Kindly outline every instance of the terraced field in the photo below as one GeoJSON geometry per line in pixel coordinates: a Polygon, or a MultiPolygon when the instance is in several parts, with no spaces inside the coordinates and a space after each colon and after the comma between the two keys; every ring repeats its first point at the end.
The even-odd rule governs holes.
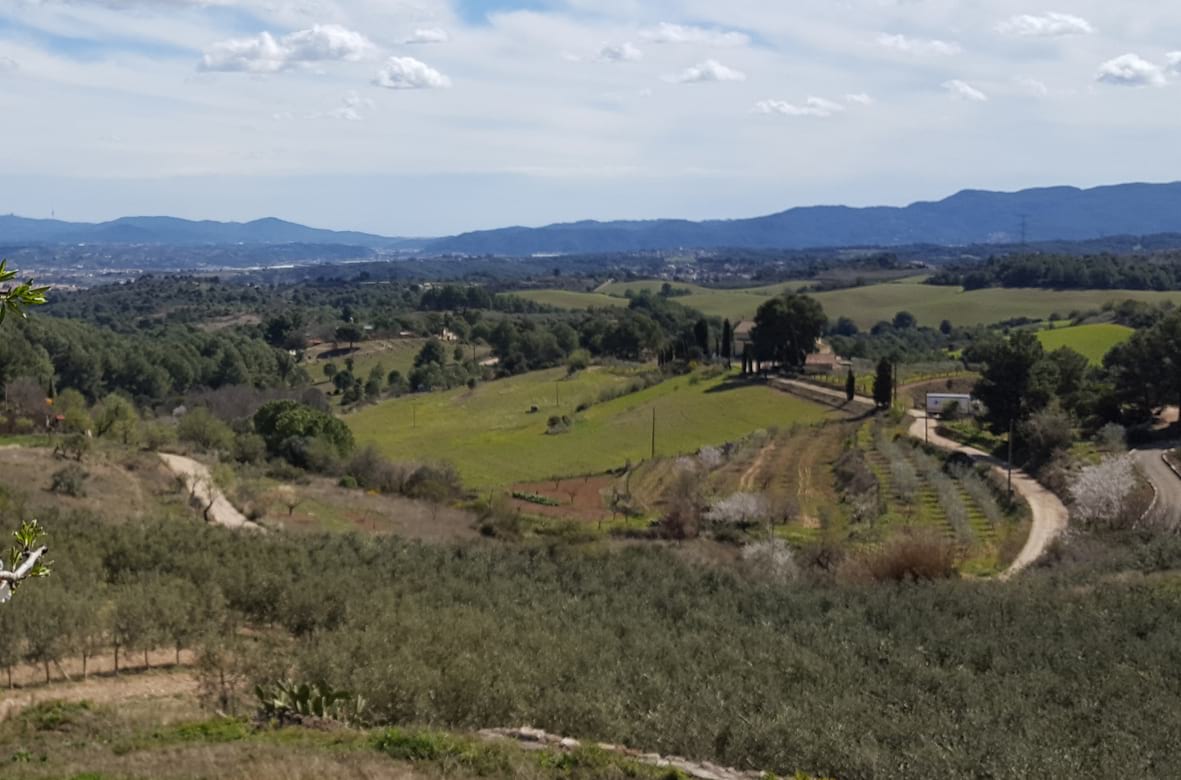
{"type": "Polygon", "coordinates": [[[1002,538],[1008,531],[995,500],[988,497],[993,506],[985,507],[981,499],[966,488],[966,483],[953,479],[942,472],[942,462],[906,440],[889,441],[887,432],[879,432],[874,422],[867,422],[858,429],[857,443],[879,484],[884,506],[882,521],[886,528],[903,525],[930,528],[958,548],[966,565],[975,573],[992,573],[1000,570],[999,547],[1002,538]],[[895,478],[895,464],[900,459],[913,468],[914,480],[913,490],[900,491],[895,478]]]}

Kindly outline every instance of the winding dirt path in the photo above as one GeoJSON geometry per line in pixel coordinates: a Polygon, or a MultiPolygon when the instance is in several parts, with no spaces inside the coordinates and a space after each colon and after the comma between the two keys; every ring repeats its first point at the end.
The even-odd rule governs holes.
{"type": "Polygon", "coordinates": [[[769,456],[775,452],[777,445],[773,440],[762,448],[755,459],[743,474],[739,482],[739,492],[749,492],[753,489],[756,479],[762,470],[765,463],[769,456]]]}
{"type": "Polygon", "coordinates": [[[1176,443],[1155,445],[1134,451],[1132,455],[1155,490],[1155,500],[1145,516],[1146,520],[1153,525],[1173,531],[1181,528],[1181,477],[1165,462],[1164,457],[1167,452],[1176,446],[1176,443]]]}
{"type": "MultiPolygon", "coordinates": [[[[1052,541],[1068,527],[1069,512],[1060,499],[1023,471],[1016,469],[1012,472],[1013,488],[1030,506],[1033,518],[1030,534],[1021,552],[1000,578],[1006,579],[1020,572],[1038,560],[1052,541]]],[[[989,454],[936,434],[932,425],[929,433],[926,428],[926,414],[922,411],[912,410],[907,413],[913,420],[907,431],[911,437],[948,452],[959,452],[969,457],[975,462],[985,464],[1002,473],[1006,472],[1007,464],[989,454]]],[[[793,380],[779,379],[771,385],[791,393],[796,388],[803,393],[824,395],[836,400],[845,401],[844,393],[826,388],[793,380]]],[[[863,404],[872,404],[872,400],[859,396],[854,400],[863,404]]]]}
{"type": "MultiPolygon", "coordinates": [[[[1051,542],[1067,528],[1069,515],[1068,510],[1059,498],[1022,470],[1014,469],[1012,473],[1012,488],[1028,502],[1032,513],[1032,523],[1029,536],[1022,550],[1007,570],[1001,575],[1001,579],[1007,579],[1027,568],[1039,559],[1051,542]]],[[[925,412],[913,411],[907,413],[914,419],[908,431],[911,437],[920,441],[927,441],[930,445],[946,451],[960,453],[969,457],[975,462],[986,464],[1002,475],[1006,475],[1007,463],[978,449],[966,446],[936,433],[933,425],[928,432],[925,412]]]]}
{"type": "Polygon", "coordinates": [[[196,460],[183,456],[165,453],[159,453],[160,457],[170,470],[174,474],[183,480],[187,488],[204,507],[209,507],[208,518],[211,522],[233,529],[263,530],[262,527],[246,518],[237,508],[232,505],[215,483],[208,467],[196,460]]]}

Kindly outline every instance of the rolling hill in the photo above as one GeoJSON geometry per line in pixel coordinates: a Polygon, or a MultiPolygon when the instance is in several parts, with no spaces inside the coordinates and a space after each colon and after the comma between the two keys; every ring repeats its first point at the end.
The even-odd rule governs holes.
{"type": "Polygon", "coordinates": [[[426,243],[420,240],[393,238],[357,232],[321,230],[273,218],[267,218],[244,223],[207,221],[193,221],[170,217],[127,217],[103,223],[74,223],[57,220],[40,220],[8,215],[0,217],[0,243],[17,243],[73,244],[77,243],[110,244],[206,245],[215,244],[331,244],[377,248],[416,249],[426,243]]]}
{"type": "Polygon", "coordinates": [[[938,202],[918,202],[905,207],[870,207],[822,206],[797,208],[753,219],[696,222],[675,220],[597,222],[586,221],[535,228],[515,227],[468,233],[430,243],[427,251],[472,254],[526,255],[541,253],[580,253],[633,251],[679,248],[763,248],[794,249],[848,246],[900,246],[916,244],[963,245],[1019,241],[1023,221],[1028,241],[1085,240],[1108,236],[1157,234],[1181,231],[1181,184],[1126,184],[1083,190],[1071,187],[1031,189],[1012,193],[966,190],[938,202]]]}

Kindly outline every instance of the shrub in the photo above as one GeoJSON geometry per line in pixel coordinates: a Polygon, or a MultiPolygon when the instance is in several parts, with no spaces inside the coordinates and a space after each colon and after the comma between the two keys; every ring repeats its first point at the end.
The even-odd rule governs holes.
{"type": "Polygon", "coordinates": [[[933,534],[905,534],[893,540],[882,549],[863,558],[867,573],[875,580],[881,582],[930,581],[956,577],[956,553],[951,544],[933,534]]]}
{"type": "Polygon", "coordinates": [[[1069,449],[1074,440],[1073,424],[1068,414],[1059,409],[1051,408],[1036,413],[1020,426],[1020,441],[1026,457],[1026,466],[1035,471],[1050,461],[1057,452],[1069,449]]]}
{"type": "Polygon", "coordinates": [[[207,451],[226,451],[231,448],[233,441],[233,433],[229,426],[216,417],[206,407],[197,407],[187,412],[178,423],[176,432],[179,439],[207,451]]]}
{"type": "Polygon", "coordinates": [[[59,470],[53,474],[50,489],[52,493],[73,497],[82,497],[86,496],[85,482],[89,477],[89,473],[78,464],[70,464],[59,470]]]}
{"type": "Polygon", "coordinates": [[[445,503],[457,499],[463,492],[462,482],[454,467],[448,464],[433,466],[419,466],[407,479],[402,492],[409,497],[439,503],[445,503]]]}
{"type": "Polygon", "coordinates": [[[405,467],[395,464],[385,457],[374,445],[370,444],[355,453],[344,468],[347,478],[351,478],[355,486],[378,491],[385,494],[395,494],[403,492],[407,476],[405,467]]]}
{"type": "Polygon", "coordinates": [[[141,433],[143,445],[148,451],[157,452],[177,441],[177,432],[176,427],[159,422],[152,422],[143,424],[141,433]]]}
{"type": "Polygon", "coordinates": [[[262,462],[265,458],[267,453],[266,442],[260,435],[249,433],[240,433],[234,438],[233,453],[234,459],[241,463],[256,464],[262,462]]]}

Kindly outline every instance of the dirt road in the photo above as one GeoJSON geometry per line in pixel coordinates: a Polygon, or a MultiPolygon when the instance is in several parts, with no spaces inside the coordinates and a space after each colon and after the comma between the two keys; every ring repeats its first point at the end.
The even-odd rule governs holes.
{"type": "Polygon", "coordinates": [[[1163,460],[1164,454],[1177,445],[1160,444],[1133,451],[1136,461],[1155,490],[1154,502],[1145,519],[1152,525],[1169,530],[1181,529],[1181,479],[1163,460]]]}
{"type": "MultiPolygon", "coordinates": [[[[1015,468],[1012,473],[1013,489],[1027,501],[1031,509],[1033,519],[1030,534],[1022,550],[1010,566],[1001,576],[1006,579],[1018,573],[1032,564],[1043,554],[1050,543],[1067,528],[1069,515],[1068,510],[1059,498],[1023,471],[1015,468]]],[[[1006,473],[1006,463],[980,450],[966,446],[937,434],[933,420],[928,431],[924,412],[911,410],[912,423],[908,431],[911,437],[920,441],[927,441],[930,445],[949,452],[958,452],[972,458],[974,462],[986,464],[1002,475],[1006,473]]]]}
{"type": "Polygon", "coordinates": [[[165,453],[160,453],[161,458],[173,474],[183,479],[187,488],[201,504],[202,509],[209,507],[207,518],[212,522],[233,529],[263,530],[261,526],[249,520],[231,504],[214,482],[208,467],[198,461],[183,456],[165,453]]]}
{"type": "MultiPolygon", "coordinates": [[[[1064,504],[1052,493],[1023,471],[1013,470],[1013,489],[1029,503],[1033,518],[1030,534],[1021,552],[1001,577],[1007,579],[1023,570],[1040,558],[1050,543],[1067,528],[1069,514],[1064,504]]],[[[907,413],[913,421],[907,431],[911,437],[948,452],[959,452],[979,463],[984,463],[1001,472],[1005,472],[1006,464],[993,456],[936,434],[934,422],[927,431],[924,411],[912,410],[907,413]]],[[[842,392],[792,380],[779,379],[772,382],[772,386],[790,392],[801,391],[809,396],[822,395],[843,403],[846,396],[842,392]]],[[[852,403],[872,407],[872,400],[859,395],[852,403]]],[[[1181,479],[1174,478],[1177,483],[1177,497],[1181,499],[1181,479]]],[[[1181,508],[1181,500],[1174,506],[1181,508]]]]}

